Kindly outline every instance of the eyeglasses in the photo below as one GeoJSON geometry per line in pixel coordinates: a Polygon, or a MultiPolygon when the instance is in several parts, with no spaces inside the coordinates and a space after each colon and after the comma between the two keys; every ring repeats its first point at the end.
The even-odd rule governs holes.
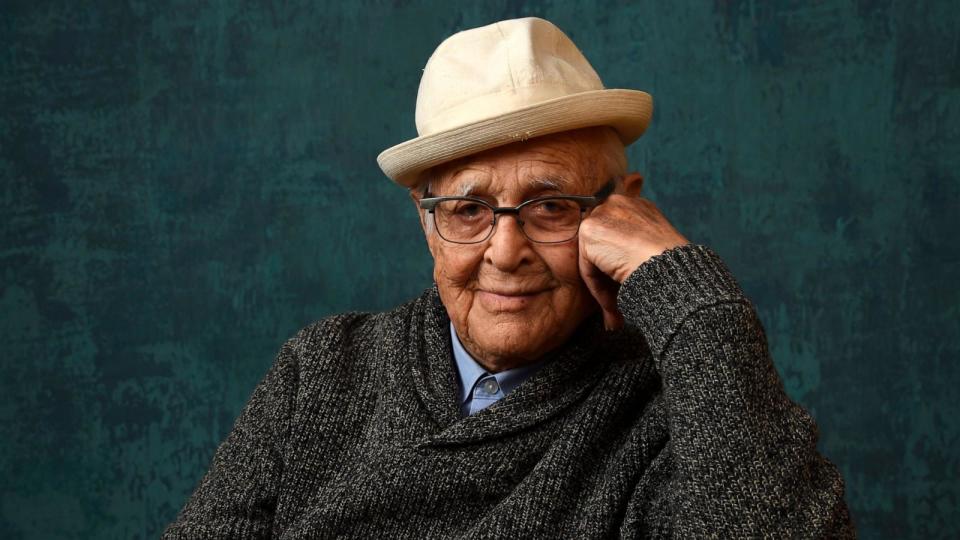
{"type": "Polygon", "coordinates": [[[499,216],[503,214],[513,214],[526,238],[537,243],[563,243],[575,238],[586,210],[598,205],[613,192],[615,181],[611,180],[592,196],[561,195],[541,197],[526,201],[515,207],[496,207],[481,199],[473,197],[426,197],[420,199],[420,207],[433,215],[436,228],[441,238],[450,242],[461,244],[471,244],[483,242],[492,236],[499,216]]]}

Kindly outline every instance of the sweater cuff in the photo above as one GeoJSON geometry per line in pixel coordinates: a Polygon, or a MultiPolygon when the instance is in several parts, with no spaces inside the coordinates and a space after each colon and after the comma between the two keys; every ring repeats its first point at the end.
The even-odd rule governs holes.
{"type": "Polygon", "coordinates": [[[724,302],[747,302],[746,297],[727,266],[717,254],[707,246],[688,243],[668,250],[651,258],[639,266],[622,284],[617,297],[618,307],[628,324],[636,325],[645,336],[659,367],[659,358],[672,336],[690,314],[704,307],[724,302]]]}

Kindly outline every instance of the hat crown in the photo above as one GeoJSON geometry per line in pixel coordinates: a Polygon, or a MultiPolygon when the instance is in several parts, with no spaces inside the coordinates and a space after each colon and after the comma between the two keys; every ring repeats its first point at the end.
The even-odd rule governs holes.
{"type": "Polygon", "coordinates": [[[419,136],[428,135],[497,116],[551,99],[605,88],[598,75],[577,47],[559,28],[544,19],[529,17],[504,21],[456,33],[442,42],[427,61],[418,91],[415,119],[419,136]]]}

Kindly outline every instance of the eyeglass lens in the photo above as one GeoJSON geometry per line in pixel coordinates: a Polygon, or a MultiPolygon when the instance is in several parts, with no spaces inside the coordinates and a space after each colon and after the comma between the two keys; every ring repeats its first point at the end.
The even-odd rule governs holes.
{"type": "MultiPolygon", "coordinates": [[[[523,231],[530,240],[537,242],[561,242],[569,240],[576,236],[582,215],[580,204],[572,200],[559,198],[548,198],[524,206],[520,209],[518,218],[523,231]]],[[[439,201],[435,208],[434,216],[439,234],[449,241],[464,243],[480,242],[486,239],[491,233],[494,226],[494,214],[492,208],[477,201],[465,199],[439,201]]]]}

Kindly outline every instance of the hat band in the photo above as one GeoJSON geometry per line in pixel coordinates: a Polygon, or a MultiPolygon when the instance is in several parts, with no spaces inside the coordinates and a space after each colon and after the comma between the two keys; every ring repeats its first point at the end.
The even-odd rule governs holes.
{"type": "Polygon", "coordinates": [[[568,84],[543,82],[536,85],[518,88],[510,88],[505,90],[476,97],[452,107],[445,109],[428,120],[417,120],[418,134],[423,136],[444,131],[479,121],[499,116],[550,100],[584,92],[604,89],[601,83],[595,88],[572,87],[568,84]]]}

